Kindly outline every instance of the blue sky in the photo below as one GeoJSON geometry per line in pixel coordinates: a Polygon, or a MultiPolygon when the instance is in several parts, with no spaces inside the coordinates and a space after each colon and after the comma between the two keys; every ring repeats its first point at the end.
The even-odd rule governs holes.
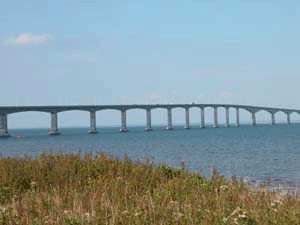
{"type": "MultiPolygon", "coordinates": [[[[187,103],[191,101],[199,103],[220,103],[241,104],[300,109],[299,75],[300,25],[300,7],[298,1],[245,0],[241,1],[233,0],[192,0],[182,1],[170,0],[152,1],[132,0],[98,1],[94,0],[54,0],[48,1],[29,0],[25,1],[3,1],[0,10],[0,105],[53,105],[76,104],[127,104],[150,103],[187,103]]],[[[21,113],[9,116],[9,127],[48,127],[50,123],[50,115],[41,113],[21,113]]],[[[59,126],[88,126],[88,114],[84,112],[68,112],[59,114],[59,126]]],[[[97,113],[97,125],[120,124],[119,112],[109,111],[97,113]]],[[[145,124],[145,111],[137,111],[128,112],[129,124],[145,124]]],[[[166,122],[166,112],[157,110],[153,114],[153,124],[166,122]]],[[[174,122],[184,122],[184,111],[177,108],[174,112],[174,122]]],[[[191,112],[191,122],[199,123],[199,114],[197,110],[191,112]]],[[[258,115],[258,120],[268,120],[270,115],[263,113],[258,115]]],[[[241,120],[250,120],[250,114],[241,115],[241,120]]],[[[220,120],[223,121],[223,112],[220,108],[220,120]]],[[[212,119],[212,113],[208,112],[207,119],[212,119]]],[[[278,119],[285,119],[284,115],[278,115],[278,119]]]]}

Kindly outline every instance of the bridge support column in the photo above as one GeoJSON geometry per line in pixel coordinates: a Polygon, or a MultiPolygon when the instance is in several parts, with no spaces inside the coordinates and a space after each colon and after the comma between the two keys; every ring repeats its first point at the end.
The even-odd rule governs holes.
{"type": "Polygon", "coordinates": [[[0,138],[4,137],[8,137],[10,136],[8,132],[7,123],[7,114],[0,114],[0,138]]]}
{"type": "Polygon", "coordinates": [[[121,111],[121,125],[120,132],[128,132],[127,126],[126,123],[126,110],[122,110],[124,111],[121,111]]]}
{"type": "Polygon", "coordinates": [[[272,125],[275,125],[275,114],[273,112],[271,115],[272,125]]]}
{"type": "Polygon", "coordinates": [[[58,129],[57,116],[57,112],[51,112],[51,128],[48,134],[51,135],[59,135],[61,134],[58,129]]]}
{"type": "Polygon", "coordinates": [[[94,111],[90,111],[90,127],[89,132],[90,134],[94,134],[98,133],[96,129],[96,112],[94,111]]]}
{"type": "Polygon", "coordinates": [[[214,109],[214,128],[218,128],[218,118],[216,117],[218,117],[217,113],[218,115],[217,108],[216,106],[214,109]]]}
{"type": "Polygon", "coordinates": [[[167,130],[173,130],[172,123],[172,109],[166,109],[169,111],[167,113],[168,117],[168,121],[167,130]]]}
{"type": "Polygon", "coordinates": [[[183,128],[187,129],[190,129],[190,125],[189,114],[189,108],[186,108],[185,111],[185,127],[183,128]]]}
{"type": "Polygon", "coordinates": [[[225,114],[226,118],[225,123],[225,127],[228,128],[230,126],[229,121],[229,108],[225,108],[226,116],[225,114]]]}
{"type": "Polygon", "coordinates": [[[256,121],[255,112],[252,112],[252,126],[256,126],[256,121]]]}
{"type": "Polygon", "coordinates": [[[287,124],[290,125],[291,123],[290,119],[290,115],[291,114],[287,113],[287,124]]]}
{"type": "Polygon", "coordinates": [[[146,118],[147,122],[146,127],[144,130],[147,131],[152,131],[151,122],[151,111],[152,110],[148,109],[146,111],[146,118]]]}
{"type": "Polygon", "coordinates": [[[239,108],[236,108],[236,127],[240,127],[239,113],[239,108]]]}
{"type": "Polygon", "coordinates": [[[204,108],[201,108],[201,123],[200,128],[205,128],[205,112],[204,108]]]}

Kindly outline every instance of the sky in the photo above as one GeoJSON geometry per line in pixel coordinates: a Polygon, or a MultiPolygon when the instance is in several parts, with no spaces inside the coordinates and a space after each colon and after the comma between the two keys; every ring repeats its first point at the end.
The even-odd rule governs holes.
{"type": "MultiPolygon", "coordinates": [[[[82,0],[18,0],[14,1],[2,1],[0,9],[0,106],[117,104],[196,103],[243,104],[248,105],[300,109],[299,75],[300,29],[300,2],[293,0],[188,0],[184,1],[170,0],[116,0],[112,1],[82,0]]],[[[8,128],[33,128],[50,126],[50,117],[49,113],[28,112],[9,115],[8,128]]],[[[89,126],[89,116],[87,112],[74,111],[59,113],[59,126],[89,126]]],[[[97,113],[97,125],[120,125],[120,112],[110,110],[97,113]]],[[[127,113],[128,124],[145,124],[145,112],[141,110],[134,110],[127,113]]],[[[153,124],[166,123],[166,112],[162,110],[153,110],[153,124]]],[[[174,123],[184,122],[184,109],[175,109],[173,119],[174,123]]],[[[199,110],[193,109],[191,113],[191,123],[199,123],[199,110]]],[[[258,120],[270,120],[270,116],[267,112],[258,113],[258,120]]],[[[242,111],[241,120],[250,121],[250,114],[242,111]]],[[[208,109],[206,120],[212,120],[213,116],[212,110],[208,109]]],[[[224,121],[224,109],[219,110],[220,121],[224,121]]],[[[285,120],[284,114],[278,114],[278,120],[285,120]]],[[[230,118],[233,123],[235,114],[231,113],[230,118]]]]}

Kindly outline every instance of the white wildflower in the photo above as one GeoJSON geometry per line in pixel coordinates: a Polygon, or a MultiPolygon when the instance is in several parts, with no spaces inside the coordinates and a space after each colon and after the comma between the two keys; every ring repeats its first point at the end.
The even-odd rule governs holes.
{"type": "Polygon", "coordinates": [[[33,188],[37,186],[37,182],[33,181],[30,183],[31,188],[33,188]]]}
{"type": "Polygon", "coordinates": [[[228,186],[224,185],[221,185],[220,188],[222,191],[227,191],[228,190],[228,186]]]}
{"type": "Polygon", "coordinates": [[[282,202],[278,200],[274,200],[273,202],[277,204],[282,205],[283,203],[282,202]]]}
{"type": "Polygon", "coordinates": [[[1,207],[0,206],[0,211],[4,213],[6,212],[7,208],[1,207]]]}
{"type": "Polygon", "coordinates": [[[236,221],[239,219],[235,218],[234,219],[234,223],[238,225],[240,224],[236,221]]]}
{"type": "Polygon", "coordinates": [[[247,217],[246,214],[239,214],[239,218],[246,218],[247,217]]]}
{"type": "Polygon", "coordinates": [[[142,214],[142,212],[137,212],[133,215],[136,216],[138,216],[142,214]]]}
{"type": "Polygon", "coordinates": [[[231,216],[233,216],[241,210],[240,206],[239,208],[238,206],[231,214],[231,216]]]}

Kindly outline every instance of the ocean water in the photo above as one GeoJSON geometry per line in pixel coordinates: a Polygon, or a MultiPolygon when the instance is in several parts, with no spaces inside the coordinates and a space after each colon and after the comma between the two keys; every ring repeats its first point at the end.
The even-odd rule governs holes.
{"type": "Polygon", "coordinates": [[[165,163],[173,167],[180,167],[180,161],[184,159],[186,168],[191,171],[200,172],[209,177],[211,173],[211,169],[215,168],[229,180],[233,176],[247,178],[251,183],[268,181],[273,185],[281,185],[292,188],[300,187],[300,124],[278,124],[274,126],[268,125],[258,125],[254,127],[243,125],[239,128],[234,127],[228,128],[221,127],[216,129],[211,127],[201,129],[197,126],[193,126],[188,131],[181,126],[174,126],[174,130],[167,130],[163,127],[154,126],[152,132],[144,132],[144,127],[129,127],[129,133],[120,133],[118,127],[112,128],[96,128],[100,132],[95,135],[88,135],[88,128],[60,128],[62,135],[58,136],[47,136],[48,129],[43,129],[9,130],[12,137],[0,140],[0,152],[2,156],[37,156],[43,152],[90,152],[94,153],[99,151],[111,154],[122,158],[126,155],[132,160],[144,161],[145,157],[150,158],[155,164],[165,163]]]}

